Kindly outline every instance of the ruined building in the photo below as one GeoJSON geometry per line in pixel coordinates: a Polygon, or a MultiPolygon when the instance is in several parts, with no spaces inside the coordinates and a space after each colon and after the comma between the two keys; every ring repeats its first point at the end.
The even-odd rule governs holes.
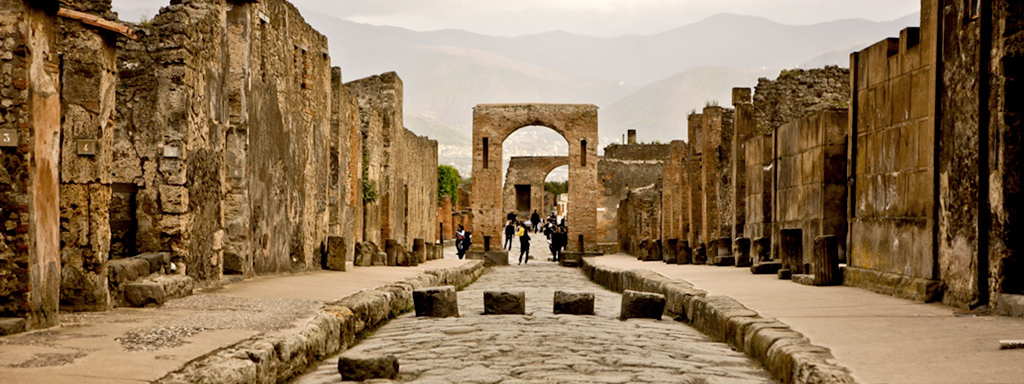
{"type": "Polygon", "coordinates": [[[116,306],[158,304],[171,297],[190,294],[193,288],[219,286],[227,275],[242,277],[328,268],[345,270],[344,260],[353,260],[355,247],[381,249],[391,240],[403,251],[412,250],[418,239],[430,242],[436,238],[437,143],[409,132],[402,124],[402,85],[397,75],[392,73],[344,84],[340,69],[332,68],[326,38],[307,24],[295,7],[283,0],[248,1],[200,0],[173,1],[151,20],[135,26],[116,21],[108,0],[46,1],[5,0],[0,4],[3,92],[0,128],[2,167],[0,204],[6,223],[0,247],[0,318],[11,318],[21,329],[55,325],[58,311],[103,310],[116,306]]]}
{"type": "MultiPolygon", "coordinates": [[[[658,237],[663,243],[683,237],[693,250],[693,262],[744,266],[753,263],[753,273],[784,271],[780,276],[815,285],[843,283],[914,300],[937,301],[963,308],[989,307],[1004,313],[1019,313],[1024,306],[1024,270],[1014,217],[1019,216],[1021,175],[1012,168],[1020,148],[1021,103],[1013,98],[1022,88],[1019,73],[1024,55],[1023,6],[1013,1],[922,0],[921,27],[904,29],[897,38],[886,39],[851,55],[850,70],[835,68],[783,71],[776,80],[760,80],[755,90],[734,89],[732,111],[712,106],[690,116],[686,156],[674,156],[659,183],[661,206],[625,201],[631,210],[655,210],[663,224],[658,237]],[[681,194],[688,197],[683,215],[676,209],[681,194]],[[846,266],[837,274],[840,261],[846,266]]],[[[619,229],[633,231],[625,236],[650,235],[643,213],[619,229]]]]}

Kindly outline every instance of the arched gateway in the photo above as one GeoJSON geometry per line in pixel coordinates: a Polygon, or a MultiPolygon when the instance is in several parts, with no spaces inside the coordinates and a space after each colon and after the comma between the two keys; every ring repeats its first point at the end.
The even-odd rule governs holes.
{"type": "Polygon", "coordinates": [[[570,243],[567,251],[573,253],[596,252],[596,216],[598,189],[597,167],[598,127],[597,106],[586,104],[485,104],[474,107],[472,189],[471,209],[474,215],[474,244],[470,254],[488,251],[501,253],[501,240],[504,218],[502,184],[502,153],[504,139],[519,129],[529,126],[544,126],[556,131],[567,141],[569,149],[569,211],[567,217],[570,243]]]}
{"type": "Polygon", "coordinates": [[[545,217],[552,212],[552,207],[544,205],[545,189],[545,182],[549,174],[560,167],[569,165],[569,158],[565,156],[521,156],[523,157],[511,157],[506,174],[503,191],[504,207],[503,212],[514,212],[521,216],[528,215],[535,210],[545,217]]]}

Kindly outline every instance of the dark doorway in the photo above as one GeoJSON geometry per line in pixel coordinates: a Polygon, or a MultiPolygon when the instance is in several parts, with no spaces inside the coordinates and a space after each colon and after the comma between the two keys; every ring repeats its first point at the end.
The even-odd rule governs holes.
{"type": "Polygon", "coordinates": [[[136,239],[138,228],[136,209],[137,209],[137,187],[133,184],[113,184],[109,215],[109,224],[111,233],[110,248],[110,258],[114,259],[134,256],[138,254],[136,239]]]}
{"type": "Polygon", "coordinates": [[[516,210],[519,212],[529,212],[531,207],[531,185],[515,185],[516,210]]]}
{"type": "Polygon", "coordinates": [[[784,267],[789,269],[795,273],[803,273],[802,269],[803,259],[803,233],[802,229],[782,229],[780,232],[780,253],[781,261],[784,267]]]}

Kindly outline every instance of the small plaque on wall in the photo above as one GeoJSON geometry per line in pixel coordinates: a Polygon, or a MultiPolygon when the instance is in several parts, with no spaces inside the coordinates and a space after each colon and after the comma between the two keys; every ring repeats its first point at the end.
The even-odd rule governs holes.
{"type": "Polygon", "coordinates": [[[165,144],[163,147],[163,158],[181,158],[181,147],[176,144],[165,144]]]}
{"type": "Polygon", "coordinates": [[[0,147],[17,147],[19,144],[19,135],[17,130],[9,129],[2,129],[0,132],[0,147]]]}
{"type": "Polygon", "coordinates": [[[97,151],[97,140],[93,139],[78,139],[76,142],[76,151],[78,155],[83,156],[95,156],[97,151]]]}

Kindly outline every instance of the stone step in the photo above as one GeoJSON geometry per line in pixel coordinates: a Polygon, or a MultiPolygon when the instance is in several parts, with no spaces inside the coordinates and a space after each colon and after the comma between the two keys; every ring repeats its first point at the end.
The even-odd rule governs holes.
{"type": "Polygon", "coordinates": [[[16,317],[4,317],[0,319],[0,336],[10,335],[23,332],[26,330],[26,322],[24,318],[16,317]]]}
{"type": "Polygon", "coordinates": [[[124,304],[133,307],[160,306],[170,299],[179,298],[192,295],[195,287],[194,279],[185,275],[155,275],[138,281],[125,284],[123,288],[124,304]]]}

